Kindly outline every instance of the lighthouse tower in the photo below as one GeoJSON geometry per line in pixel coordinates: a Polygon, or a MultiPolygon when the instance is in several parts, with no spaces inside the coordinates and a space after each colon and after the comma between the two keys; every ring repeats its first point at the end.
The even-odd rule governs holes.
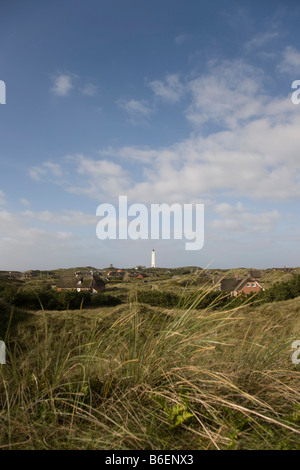
{"type": "Polygon", "coordinates": [[[153,248],[152,252],[151,267],[154,268],[155,268],[155,251],[153,248]]]}

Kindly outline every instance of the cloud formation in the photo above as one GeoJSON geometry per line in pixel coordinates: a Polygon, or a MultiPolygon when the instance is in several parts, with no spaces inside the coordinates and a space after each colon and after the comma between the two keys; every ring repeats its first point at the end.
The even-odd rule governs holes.
{"type": "Polygon", "coordinates": [[[280,35],[277,31],[268,31],[266,32],[257,34],[249,41],[245,44],[245,48],[250,50],[260,48],[264,46],[275,39],[280,35]]]}
{"type": "MultiPolygon", "coordinates": [[[[300,52],[295,49],[295,48],[291,46],[287,46],[284,51],[282,55],[282,61],[279,63],[278,68],[281,72],[286,73],[298,74],[299,73],[300,65],[300,52]]],[[[294,78],[298,78],[298,75],[297,77],[294,78]]]]}
{"type": "Polygon", "coordinates": [[[179,74],[168,74],[164,80],[155,80],[148,83],[150,87],[156,96],[163,100],[167,102],[174,103],[178,102],[181,98],[183,94],[184,90],[184,86],[180,79],[179,74]]]}
{"type": "Polygon", "coordinates": [[[82,94],[88,96],[95,96],[97,93],[98,89],[95,85],[91,83],[86,83],[82,89],[82,94]]]}
{"type": "Polygon", "coordinates": [[[63,174],[62,169],[60,164],[47,161],[48,162],[44,162],[39,166],[35,166],[29,169],[29,174],[32,179],[36,181],[40,181],[44,179],[45,177],[49,176],[54,178],[58,178],[62,176],[63,174]]]}
{"type": "Polygon", "coordinates": [[[189,41],[191,38],[192,37],[191,34],[187,34],[183,33],[178,35],[174,38],[174,40],[177,45],[181,45],[189,41]]]}
{"type": "MultiPolygon", "coordinates": [[[[300,168],[299,159],[300,137],[300,108],[291,103],[291,96],[275,95],[268,89],[268,77],[263,70],[242,60],[214,60],[207,63],[205,69],[197,74],[182,76],[176,73],[148,83],[155,96],[157,107],[162,100],[167,104],[178,103],[183,97],[182,114],[191,126],[191,134],[169,146],[143,146],[131,145],[101,148],[94,157],[82,154],[68,155],[60,163],[46,162],[30,169],[30,177],[36,181],[65,177],[63,189],[70,193],[90,197],[96,205],[105,202],[117,203],[119,195],[127,195],[129,203],[205,203],[209,216],[207,224],[211,239],[222,233],[222,237],[241,236],[261,236],[275,232],[278,225],[286,216],[282,208],[283,203],[293,203],[300,195],[300,168]]],[[[39,212],[25,211],[29,220],[47,223],[57,222],[63,226],[74,226],[81,221],[81,226],[92,226],[95,219],[80,212],[55,214],[45,211],[39,212]]],[[[156,109],[148,100],[119,100],[117,105],[124,110],[132,124],[150,119],[156,109]]],[[[292,48],[286,48],[279,66],[284,73],[298,64],[298,52],[292,48]]],[[[251,47],[258,47],[273,38],[266,34],[253,38],[251,47]]]]}
{"type": "Polygon", "coordinates": [[[5,200],[5,196],[3,191],[1,189],[0,191],[0,205],[4,205],[6,201],[5,200]]]}
{"type": "Polygon", "coordinates": [[[214,211],[221,217],[218,219],[214,219],[210,225],[212,229],[229,232],[245,232],[249,233],[256,232],[260,233],[264,232],[268,232],[275,229],[277,223],[281,216],[278,210],[267,211],[257,212],[259,211],[251,212],[240,201],[235,204],[223,203],[218,204],[214,207],[214,211]]]}
{"type": "Polygon", "coordinates": [[[129,122],[134,125],[144,124],[152,112],[153,111],[149,104],[144,100],[137,100],[133,99],[127,100],[121,99],[117,101],[118,106],[122,109],[127,113],[129,122]]]}
{"type": "Polygon", "coordinates": [[[53,78],[54,84],[51,90],[54,95],[63,97],[68,95],[70,91],[73,87],[72,79],[71,75],[61,74],[53,78]]]}
{"type": "MultiPolygon", "coordinates": [[[[68,191],[75,191],[88,195],[96,200],[104,197],[115,198],[120,194],[127,194],[129,198],[145,202],[188,202],[197,200],[214,198],[215,193],[224,198],[233,197],[274,202],[291,200],[300,196],[300,171],[298,154],[300,145],[300,116],[298,108],[291,103],[290,97],[276,97],[268,93],[261,70],[257,69],[242,61],[223,61],[219,63],[211,63],[208,67],[209,71],[196,78],[186,82],[186,88],[189,92],[190,101],[185,110],[186,118],[194,125],[194,130],[189,137],[172,145],[159,148],[130,146],[102,149],[99,153],[100,158],[93,158],[82,155],[75,158],[76,172],[82,176],[83,183],[76,186],[69,185],[68,191]],[[221,129],[205,134],[202,130],[207,123],[217,124],[221,129]],[[130,172],[128,166],[132,162],[136,162],[140,169],[138,177],[130,172]]],[[[133,109],[139,109],[134,103],[133,109]]]]}

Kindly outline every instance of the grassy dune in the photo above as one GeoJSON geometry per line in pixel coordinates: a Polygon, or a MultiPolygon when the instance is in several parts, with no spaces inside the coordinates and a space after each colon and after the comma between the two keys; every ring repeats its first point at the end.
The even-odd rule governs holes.
{"type": "Polygon", "coordinates": [[[0,366],[0,449],[196,449],[300,449],[300,368],[291,361],[291,343],[299,338],[300,316],[300,297],[293,300],[220,312],[189,308],[165,310],[138,304],[133,293],[129,304],[109,308],[56,312],[41,311],[13,319],[6,338],[7,350],[7,364],[0,366]]]}

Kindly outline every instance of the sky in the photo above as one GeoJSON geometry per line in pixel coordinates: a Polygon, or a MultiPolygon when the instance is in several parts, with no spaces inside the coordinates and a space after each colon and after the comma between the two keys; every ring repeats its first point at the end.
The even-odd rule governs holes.
{"type": "MultiPolygon", "coordinates": [[[[156,266],[161,267],[196,266],[215,268],[300,266],[300,231],[299,208],[300,184],[300,105],[293,99],[293,82],[300,79],[300,6],[297,1],[150,0],[0,0],[0,80],[6,85],[0,89],[0,215],[0,270],[55,269],[82,266],[106,267],[112,264],[117,267],[151,266],[151,250],[156,249],[156,266]],[[170,239],[129,239],[99,239],[96,232],[100,218],[97,214],[98,205],[109,204],[116,208],[117,226],[119,196],[127,196],[128,205],[144,204],[150,214],[151,204],[204,205],[204,246],[197,250],[185,250],[186,239],[175,239],[172,230],[170,239]]],[[[137,218],[128,216],[128,223],[137,218]]]]}

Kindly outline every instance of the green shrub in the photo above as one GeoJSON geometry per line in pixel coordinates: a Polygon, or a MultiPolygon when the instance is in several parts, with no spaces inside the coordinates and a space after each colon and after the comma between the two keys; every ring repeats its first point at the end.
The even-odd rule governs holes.
{"type": "Polygon", "coordinates": [[[96,307],[97,306],[115,306],[120,304],[123,302],[119,298],[106,293],[102,293],[100,292],[91,296],[91,305],[96,307]]]}
{"type": "Polygon", "coordinates": [[[292,299],[300,295],[300,274],[296,274],[291,280],[284,282],[274,284],[273,286],[265,291],[260,292],[257,298],[261,303],[267,302],[280,301],[292,299]]]}
{"type": "Polygon", "coordinates": [[[143,303],[149,304],[153,306],[159,306],[167,308],[172,308],[178,306],[179,302],[180,302],[180,298],[177,294],[154,290],[156,291],[138,291],[137,296],[138,302],[143,303]]]}
{"type": "Polygon", "coordinates": [[[39,310],[42,308],[46,310],[72,310],[79,309],[82,307],[95,306],[115,306],[121,304],[121,300],[117,297],[101,292],[94,294],[88,291],[76,292],[78,291],[65,291],[57,292],[54,290],[50,290],[46,287],[38,290],[24,289],[17,290],[12,287],[6,287],[0,292],[0,296],[5,303],[11,305],[25,309],[32,310],[39,310]]]}

